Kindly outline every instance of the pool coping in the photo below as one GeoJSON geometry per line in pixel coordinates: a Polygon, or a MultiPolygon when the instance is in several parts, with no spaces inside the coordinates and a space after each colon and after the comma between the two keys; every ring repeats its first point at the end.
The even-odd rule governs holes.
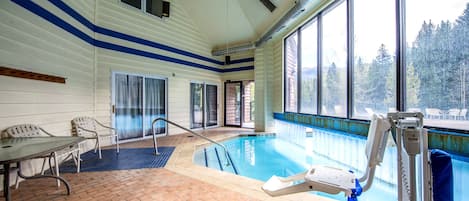
{"type": "MultiPolygon", "coordinates": [[[[272,197],[266,194],[261,188],[264,182],[250,178],[201,166],[193,163],[193,156],[196,150],[201,147],[210,145],[210,143],[201,139],[195,140],[197,141],[177,145],[166,165],[165,168],[173,172],[199,180],[208,183],[260,200],[277,200],[300,201],[304,200],[331,201],[332,199],[309,193],[300,193],[276,197],[272,197]]],[[[223,134],[211,138],[218,142],[241,136],[258,135],[271,135],[274,133],[250,133],[223,134]]]]}

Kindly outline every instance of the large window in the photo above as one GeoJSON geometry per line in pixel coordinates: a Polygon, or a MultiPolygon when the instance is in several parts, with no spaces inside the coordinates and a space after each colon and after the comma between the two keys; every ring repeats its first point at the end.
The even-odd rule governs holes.
{"type": "Polygon", "coordinates": [[[406,111],[421,111],[425,116],[425,124],[434,126],[460,128],[469,130],[469,123],[467,113],[469,106],[469,6],[468,0],[453,0],[443,3],[439,1],[415,0],[407,0],[406,5],[406,40],[407,44],[406,65],[406,111]]]}
{"type": "Polygon", "coordinates": [[[346,2],[342,2],[336,7],[328,11],[323,17],[322,57],[322,61],[321,72],[323,76],[322,83],[322,99],[321,114],[325,115],[346,117],[347,87],[347,18],[346,2]]]}
{"type": "Polygon", "coordinates": [[[318,67],[317,66],[318,63],[317,58],[317,36],[317,22],[318,21],[314,20],[300,29],[301,33],[301,71],[301,82],[300,89],[301,93],[300,102],[300,112],[303,113],[313,114],[317,114],[317,76],[318,67]]]}
{"type": "Polygon", "coordinates": [[[285,98],[285,111],[290,112],[297,112],[297,94],[298,82],[297,84],[298,78],[298,68],[297,64],[298,60],[298,36],[296,32],[295,32],[285,40],[285,98]]]}
{"type": "Polygon", "coordinates": [[[359,119],[368,119],[373,112],[383,114],[396,111],[422,112],[425,116],[424,125],[435,127],[465,130],[469,130],[469,46],[469,0],[450,0],[443,3],[435,0],[398,0],[404,4],[397,4],[397,0],[343,0],[334,3],[298,29],[285,39],[285,111],[359,119]],[[396,15],[402,10],[406,11],[400,16],[396,15]],[[396,5],[403,6],[397,9],[396,5]]]}
{"type": "Polygon", "coordinates": [[[387,112],[396,110],[396,67],[395,56],[396,34],[396,27],[395,0],[383,0],[379,1],[373,0],[354,0],[354,55],[353,78],[353,108],[352,113],[354,118],[368,119],[372,113],[377,113],[386,114],[387,112]]]}

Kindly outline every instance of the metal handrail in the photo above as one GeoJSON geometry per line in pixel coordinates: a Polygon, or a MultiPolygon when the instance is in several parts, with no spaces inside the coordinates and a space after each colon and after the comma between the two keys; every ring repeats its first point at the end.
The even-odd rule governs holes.
{"type": "Polygon", "coordinates": [[[161,120],[173,125],[190,133],[197,136],[202,138],[223,148],[224,150],[225,156],[227,161],[226,166],[229,166],[230,164],[229,154],[227,148],[223,145],[203,135],[196,133],[191,130],[181,126],[178,124],[164,118],[160,117],[155,119],[152,122],[152,129],[154,145],[155,153],[157,155],[159,155],[158,148],[157,150],[157,145],[156,134],[154,130],[154,125],[157,121],[161,120]]]}

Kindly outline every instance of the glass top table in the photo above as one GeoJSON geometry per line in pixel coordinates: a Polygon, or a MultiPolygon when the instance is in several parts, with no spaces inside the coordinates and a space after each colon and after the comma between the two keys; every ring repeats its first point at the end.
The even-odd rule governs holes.
{"type": "Polygon", "coordinates": [[[50,154],[54,152],[79,143],[80,142],[86,139],[82,137],[70,137],[35,137],[13,138],[6,138],[0,139],[0,164],[4,166],[4,195],[6,200],[9,201],[10,199],[9,184],[9,171],[11,163],[17,163],[19,168],[18,173],[21,177],[29,179],[39,178],[46,177],[50,177],[58,179],[64,182],[67,188],[68,194],[70,193],[70,189],[69,185],[63,178],[52,175],[41,175],[30,177],[26,177],[21,174],[20,162],[26,160],[31,159],[36,157],[50,154]]]}

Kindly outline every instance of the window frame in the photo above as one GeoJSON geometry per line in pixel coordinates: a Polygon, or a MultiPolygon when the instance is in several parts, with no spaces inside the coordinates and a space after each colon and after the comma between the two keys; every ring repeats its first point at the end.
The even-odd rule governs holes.
{"type": "Polygon", "coordinates": [[[318,100],[319,98],[318,107],[318,116],[337,118],[342,119],[350,119],[348,110],[349,106],[348,104],[350,97],[348,96],[349,92],[348,79],[349,75],[349,70],[350,66],[348,64],[348,60],[349,48],[348,44],[349,38],[349,31],[348,27],[349,22],[348,15],[348,2],[351,0],[339,0],[324,8],[319,14],[321,17],[319,22],[320,26],[320,35],[318,32],[318,39],[320,43],[320,47],[318,47],[318,52],[320,52],[320,56],[318,64],[318,72],[321,76],[321,79],[318,87],[321,91],[321,94],[318,94],[318,100]],[[322,71],[323,63],[322,59],[323,49],[323,38],[324,32],[323,19],[324,15],[325,15],[342,4],[342,3],[346,3],[346,17],[347,15],[346,24],[346,28],[347,32],[346,36],[347,50],[347,54],[346,78],[345,86],[346,90],[345,112],[345,116],[336,116],[327,114],[323,114],[322,107],[322,97],[324,93],[322,92],[322,75],[323,75],[322,71]]]}
{"type": "MultiPolygon", "coordinates": [[[[284,96],[283,101],[284,99],[283,110],[284,112],[291,113],[298,113],[299,111],[298,91],[299,83],[298,85],[299,80],[298,73],[297,71],[297,92],[296,97],[297,101],[296,108],[296,112],[292,111],[287,111],[287,66],[286,67],[287,61],[287,53],[286,55],[287,49],[287,43],[286,41],[295,34],[297,34],[298,39],[299,37],[298,30],[295,30],[287,35],[283,40],[283,71],[284,83],[283,88],[284,96]]],[[[297,70],[298,68],[298,57],[297,59],[297,70]]],[[[297,49],[297,55],[299,54],[297,49]]],[[[299,44],[299,41],[296,42],[299,44]]]]}
{"type": "Polygon", "coordinates": [[[139,11],[147,15],[158,18],[159,19],[163,19],[163,16],[161,16],[161,17],[151,13],[147,12],[147,4],[148,0],[140,0],[141,6],[141,8],[140,9],[129,4],[125,2],[122,1],[124,0],[117,0],[119,4],[123,5],[125,7],[139,11]]]}
{"type": "MultiPolygon", "coordinates": [[[[300,34],[298,35],[301,36],[301,33],[306,26],[314,26],[314,23],[316,23],[316,44],[317,42],[316,49],[316,61],[317,59],[316,66],[316,73],[317,77],[316,84],[317,88],[316,91],[319,91],[320,85],[320,68],[319,64],[320,64],[319,60],[321,55],[319,54],[320,50],[319,41],[319,20],[317,16],[314,17],[308,20],[300,26],[297,30],[300,34]]],[[[314,113],[309,113],[301,112],[301,85],[302,77],[300,74],[298,81],[298,92],[299,90],[298,97],[298,107],[297,109],[299,114],[313,115],[317,115],[320,114],[319,111],[320,105],[319,107],[320,97],[318,93],[316,93],[316,112],[314,113]]],[[[301,52],[301,39],[299,39],[298,54],[298,62],[299,73],[303,72],[302,71],[301,52]]]]}
{"type": "MultiPolygon", "coordinates": [[[[369,122],[370,120],[358,118],[354,118],[353,113],[353,108],[354,104],[353,100],[354,62],[354,43],[353,39],[354,33],[354,0],[339,0],[333,2],[304,22],[290,33],[285,36],[283,42],[283,65],[284,69],[283,92],[284,90],[283,101],[284,99],[283,110],[286,113],[294,113],[301,114],[324,117],[329,117],[337,119],[344,119],[369,122]],[[346,3],[347,11],[346,15],[347,17],[347,56],[346,107],[346,113],[345,117],[326,115],[322,114],[322,83],[323,75],[321,72],[322,63],[323,45],[322,41],[323,37],[323,15],[335,8],[343,2],[346,3]],[[317,83],[317,114],[301,113],[301,65],[301,29],[314,21],[316,19],[317,27],[317,83]],[[286,111],[286,67],[286,40],[294,33],[298,33],[298,40],[297,53],[299,56],[297,60],[298,73],[297,74],[297,112],[286,111]]],[[[405,9],[406,0],[395,0],[395,14],[396,20],[395,25],[395,41],[396,45],[395,50],[395,64],[394,69],[396,73],[395,105],[397,111],[405,111],[406,105],[406,74],[402,74],[406,72],[406,29],[405,25],[406,19],[406,7],[405,9]]],[[[425,125],[426,128],[431,128],[450,132],[469,133],[469,130],[460,129],[448,127],[441,127],[430,125],[425,125]]]]}

